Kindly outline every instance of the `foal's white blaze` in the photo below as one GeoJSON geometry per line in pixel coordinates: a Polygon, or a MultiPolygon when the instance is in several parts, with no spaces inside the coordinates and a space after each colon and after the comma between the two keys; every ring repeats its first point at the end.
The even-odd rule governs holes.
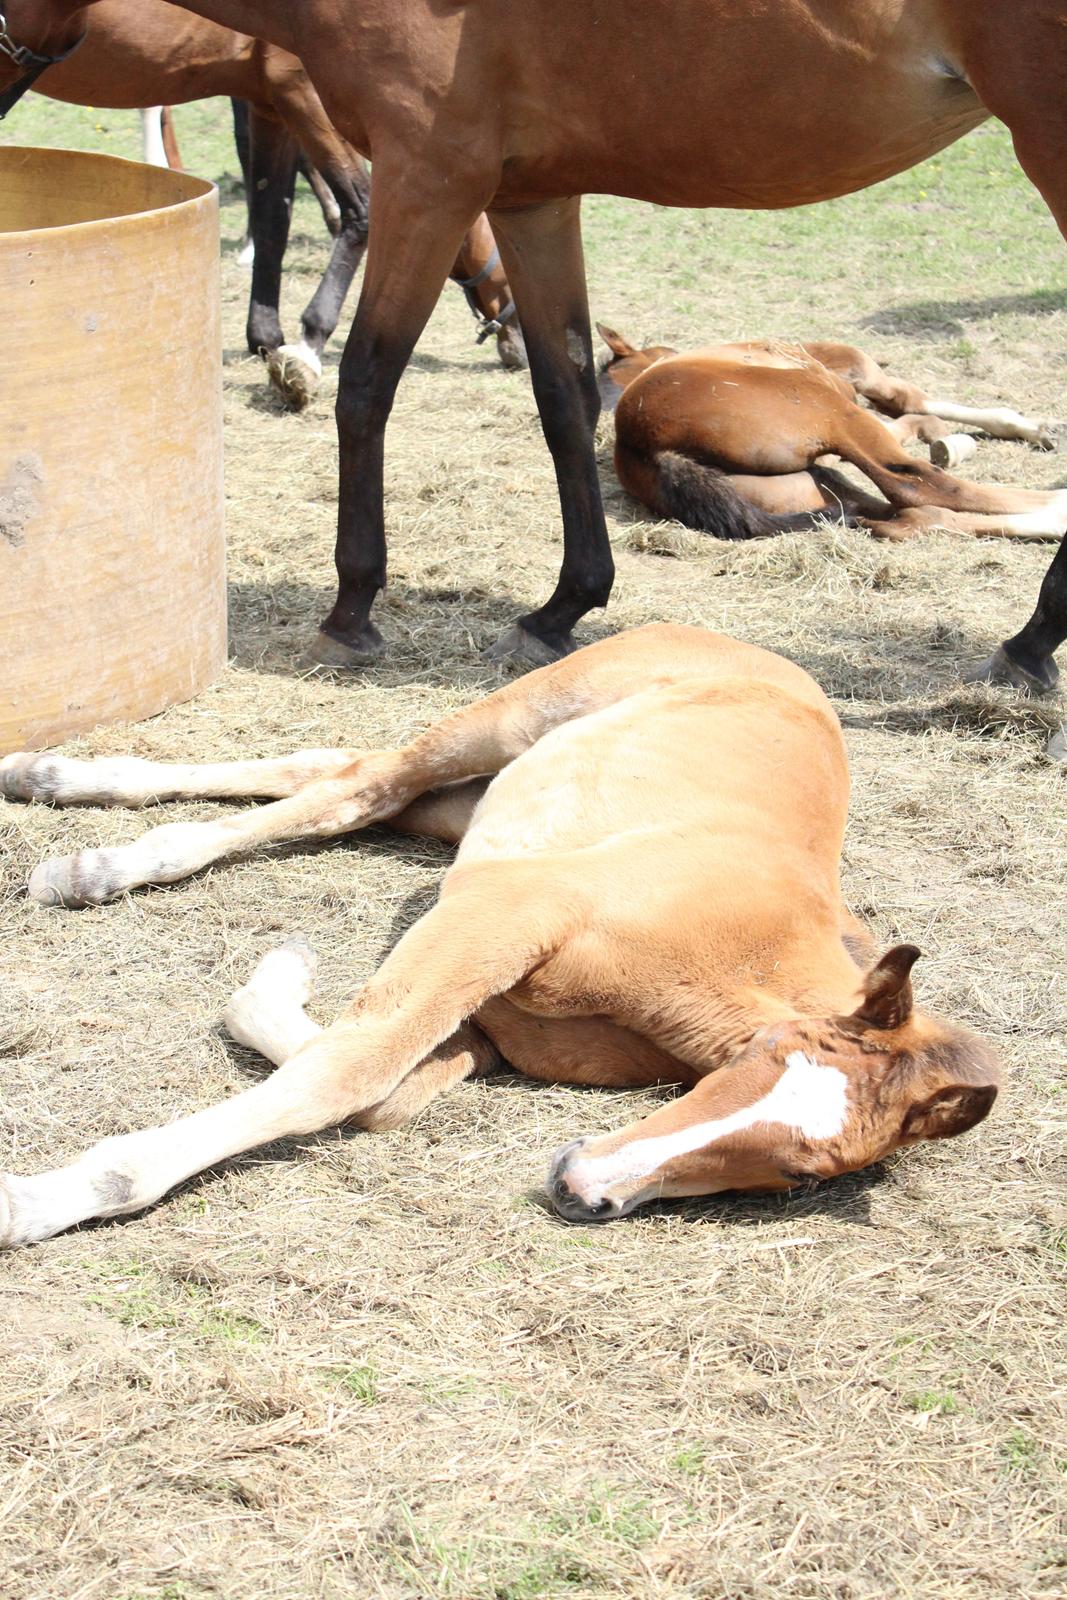
{"type": "Polygon", "coordinates": [[[734,1133],[759,1124],[779,1124],[796,1131],[806,1139],[816,1141],[832,1138],[844,1129],[847,1112],[847,1077],[838,1069],[820,1063],[797,1050],[787,1057],[785,1068],[772,1088],[756,1102],[718,1119],[698,1123],[669,1134],[638,1139],[602,1157],[584,1158],[579,1154],[568,1169],[568,1179],[587,1204],[596,1204],[613,1185],[633,1182],[650,1176],[674,1158],[701,1150],[734,1133]]]}

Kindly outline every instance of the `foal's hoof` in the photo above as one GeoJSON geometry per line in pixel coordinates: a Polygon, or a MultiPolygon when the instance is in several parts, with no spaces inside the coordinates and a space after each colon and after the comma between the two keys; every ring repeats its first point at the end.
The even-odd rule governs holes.
{"type": "Polygon", "coordinates": [[[301,411],[306,408],[317,389],[322,373],[321,360],[305,342],[298,345],[283,345],[266,353],[267,370],[272,385],[292,411],[301,411]]]}
{"type": "Polygon", "coordinates": [[[1043,673],[1032,672],[1010,658],[1002,645],[998,647],[988,659],[964,674],[964,682],[985,682],[996,685],[1015,687],[1035,695],[1047,695],[1057,686],[1060,671],[1050,658],[1043,673]]]}
{"type": "Polygon", "coordinates": [[[116,850],[90,849],[70,856],[53,858],[43,862],[32,872],[28,884],[28,896],[42,906],[76,908],[100,904],[123,892],[128,885],[119,867],[116,850]]]}
{"type": "Polygon", "coordinates": [[[573,652],[578,647],[571,634],[560,635],[549,641],[532,633],[516,622],[508,627],[496,642],[483,652],[483,659],[495,663],[509,665],[524,670],[547,665],[573,652]]]}
{"type": "Polygon", "coordinates": [[[1067,764],[1067,723],[1060,730],[1052,735],[1046,748],[1046,754],[1049,759],[1061,763],[1067,764]]]}
{"type": "Polygon", "coordinates": [[[385,646],[380,634],[373,624],[367,624],[365,628],[350,641],[339,640],[323,630],[319,631],[307,654],[306,665],[326,667],[335,670],[356,670],[375,664],[384,654],[385,646]]]}
{"type": "Polygon", "coordinates": [[[54,798],[55,776],[57,769],[57,758],[30,752],[16,752],[0,759],[0,795],[6,799],[27,802],[35,800],[49,800],[54,798]]]}

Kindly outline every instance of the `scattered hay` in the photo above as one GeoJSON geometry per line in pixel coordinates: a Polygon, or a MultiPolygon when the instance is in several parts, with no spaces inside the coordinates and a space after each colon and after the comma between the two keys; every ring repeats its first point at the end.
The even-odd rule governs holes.
{"type": "MultiPolygon", "coordinates": [[[[915,977],[921,1001],[983,1030],[1012,1068],[1002,1104],[973,1136],[914,1152],[805,1196],[672,1204],[607,1230],[566,1228],[536,1203],[549,1151],[577,1133],[615,1128],[663,1102],[658,1093],[598,1093],[492,1078],[434,1103],[411,1129],[377,1138],[336,1131],[267,1148],[198,1178],[147,1215],[73,1234],[4,1260],[0,1318],[0,1567],[4,1600],[208,1600],[430,1600],[883,1600],[1049,1600],[1063,1590],[1067,1389],[1062,1374],[1064,985],[1063,773],[1033,759],[1056,712],[956,678],[1028,615],[1050,551],[933,536],[890,548],[841,529],[735,546],[684,531],[674,560],[654,560],[604,466],[619,572],[610,612],[586,619],[581,638],[663,617],[723,628],[803,661],[844,711],[855,786],[844,885],[884,941],[912,937],[925,951],[915,977]]],[[[561,550],[554,480],[524,378],[505,375],[473,336],[462,297],[446,293],[402,385],[387,437],[391,585],[377,613],[390,653],[362,675],[308,672],[301,658],[333,595],[336,346],[304,415],[282,415],[242,343],[248,277],[224,262],[232,663],[211,691],[136,727],[99,730],[68,751],[197,760],[321,745],[388,746],[502,681],[478,652],[554,586],[561,550]]],[[[82,914],[52,914],[26,902],[21,885],[42,855],[130,839],[158,821],[221,814],[209,803],[139,813],[0,806],[3,1057],[3,1162],[30,1171],[71,1158],[91,1139],[176,1116],[257,1081],[264,1064],[222,1040],[218,1013],[267,948],[302,928],[321,955],[314,1016],[331,1017],[434,894],[447,851],[380,832],[318,848],[289,847],[82,914]]],[[[768,328],[765,281],[737,276],[723,329],[661,269],[671,227],[687,273],[711,259],[722,222],[628,208],[656,239],[622,253],[620,214],[591,203],[588,236],[598,303],[628,326],[672,315],[653,335],[671,343],[768,328]]],[[[1067,314],[1042,307],[1024,364],[1010,311],[980,321],[991,386],[1054,413],[1067,314]]],[[[780,310],[786,331],[855,338],[855,256],[836,287],[819,254],[820,291],[780,310]]],[[[959,388],[958,360],[910,328],[878,342],[910,378],[959,388]]],[[[1034,469],[1026,451],[983,446],[981,476],[1026,484],[1034,469]]],[[[315,282],[297,275],[286,284],[289,327],[315,282]]],[[[867,305],[879,304],[881,262],[869,256],[867,305]]],[[[753,273],[783,258],[752,247],[753,273]]],[[[306,265],[322,265],[317,217],[306,265]]]]}
{"type": "Polygon", "coordinates": [[[1062,695],[1051,701],[1032,699],[987,684],[964,684],[927,703],[917,702],[886,707],[877,714],[878,724],[904,731],[922,731],[937,728],[956,733],[976,733],[983,737],[1004,740],[1022,738],[1031,741],[1036,737],[1048,739],[1059,733],[1064,721],[1065,707],[1062,695]]]}

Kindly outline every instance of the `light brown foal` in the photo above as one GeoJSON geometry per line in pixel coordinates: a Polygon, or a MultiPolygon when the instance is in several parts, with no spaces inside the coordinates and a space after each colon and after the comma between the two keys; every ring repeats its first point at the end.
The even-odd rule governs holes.
{"type": "Polygon", "coordinates": [[[974,484],[945,472],[975,452],[973,435],[952,433],[948,423],[967,424],[992,437],[1022,440],[1042,450],[1054,447],[1049,427],[1007,408],[975,408],[927,395],[915,386],[893,378],[857,347],[837,343],[756,341],[709,346],[684,355],[659,345],[639,350],[610,328],[597,326],[613,354],[599,375],[601,393],[616,409],[615,466],[623,487],[657,514],[726,538],[762,537],[809,525],[819,517],[857,521],[881,537],[903,539],[934,525],[976,536],[1056,539],[1067,529],[1067,491],[1037,492],[974,484]],[[870,479],[885,499],[877,500],[831,468],[835,460],[850,462],[870,479]],[[930,446],[931,464],[916,459],[902,447],[917,438],[930,446]]]}
{"type": "Polygon", "coordinates": [[[8,756],[0,765],[1,788],[10,798],[138,805],[173,796],[272,795],[276,802],[220,821],[154,828],[133,845],[45,863],[33,876],[30,892],[44,904],[99,902],[138,884],[170,882],[221,858],[279,839],[326,838],[385,820],[397,829],[459,844],[436,904],[402,939],[352,1004],[325,1030],[309,1020],[310,954],[298,941],[270,954],[227,1010],[228,1029],[278,1065],[272,1077],[230,1100],[165,1127],[105,1140],[65,1170],[4,1180],[0,1242],[12,1246],[42,1239],[84,1220],[140,1210],[195,1172],[258,1144],[353,1119],[371,1129],[406,1121],[444,1088],[503,1059],[542,1081],[634,1087],[674,1082],[689,1092],[623,1131],[571,1144],[554,1158],[548,1187],[557,1210],[572,1220],[617,1216],[652,1198],[739,1189],[782,1190],[862,1167],[905,1145],[962,1132],[987,1115],[997,1092],[997,1068],[986,1046],[957,1026],[914,1011],[909,972],[919,951],[901,944],[873,964],[869,937],[843,905],[838,871],[849,786],[842,732],[827,699],[805,671],[775,655],[696,628],[655,625],[597,643],[449,717],[395,752],[317,751],[225,766],[179,767],[123,758],[85,763],[50,755],[8,756]]]}

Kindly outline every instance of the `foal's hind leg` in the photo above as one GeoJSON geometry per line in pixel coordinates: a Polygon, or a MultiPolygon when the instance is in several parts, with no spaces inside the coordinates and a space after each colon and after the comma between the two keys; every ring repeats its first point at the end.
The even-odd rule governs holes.
{"type": "MultiPolygon", "coordinates": [[[[220,859],[284,840],[328,838],[395,817],[402,831],[433,831],[426,808],[403,815],[426,792],[496,773],[551,728],[646,688],[651,672],[663,676],[677,657],[665,649],[659,630],[644,630],[589,647],[573,659],[550,664],[438,723],[406,747],[393,752],[314,752],[278,760],[196,768],[127,761],[99,763],[106,776],[99,780],[97,763],[69,763],[57,756],[11,756],[0,765],[5,793],[12,798],[38,797],[59,801],[131,798],[136,805],[153,796],[282,795],[272,804],[208,822],[167,824],[150,830],[132,845],[83,852],[41,863],[30,879],[30,894],[44,904],[77,906],[100,903],[136,886],[177,881],[220,859]]],[[[455,810],[458,798],[445,792],[440,805],[455,810]]],[[[475,799],[470,789],[462,801],[467,817],[475,799]]]]}
{"type": "MultiPolygon", "coordinates": [[[[891,377],[862,349],[841,344],[815,342],[805,344],[803,348],[831,370],[844,377],[877,410],[893,418],[915,417],[967,425],[995,438],[1025,441],[1040,449],[1053,449],[1054,443],[1047,424],[1026,417],[1011,408],[979,408],[963,406],[943,398],[932,398],[916,386],[891,377]]],[[[927,442],[933,442],[928,435],[919,435],[927,442]]]]}

